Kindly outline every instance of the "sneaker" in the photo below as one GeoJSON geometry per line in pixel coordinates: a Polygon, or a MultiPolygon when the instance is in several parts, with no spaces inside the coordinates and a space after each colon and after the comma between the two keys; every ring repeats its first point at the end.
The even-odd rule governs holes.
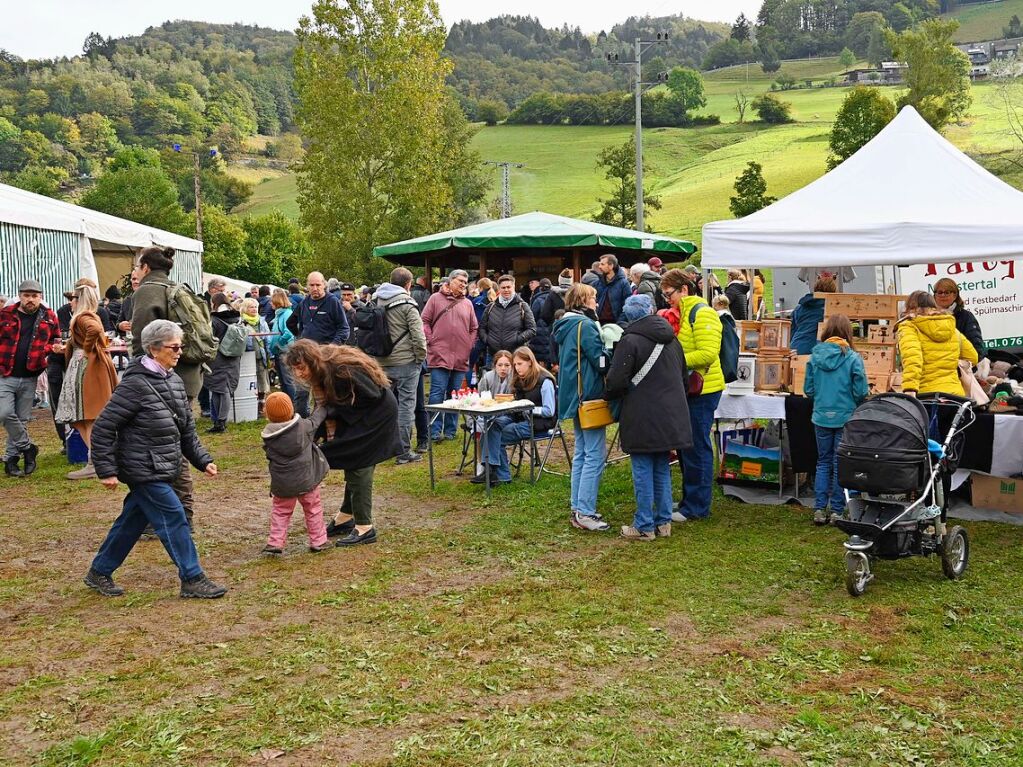
{"type": "Polygon", "coordinates": [[[679,523],[683,523],[691,520],[690,518],[677,511],[673,511],[671,515],[672,522],[679,523]]]}
{"type": "Polygon", "coordinates": [[[66,476],[67,479],[72,480],[82,480],[96,478],[97,476],[94,466],[88,462],[85,466],[77,470],[69,472],[66,476]]]}
{"type": "Polygon", "coordinates": [[[91,568],[83,579],[86,586],[105,596],[109,597],[122,596],[125,591],[115,583],[110,576],[103,575],[91,568]]]}
{"type": "Polygon", "coordinates": [[[633,541],[644,541],[649,542],[655,540],[656,536],[654,531],[646,532],[641,531],[632,526],[621,526],[620,537],[633,541]]]}
{"type": "Polygon", "coordinates": [[[431,436],[431,442],[435,443],[439,443],[444,441],[446,437],[442,434],[438,434],[440,435],[431,436]]]}
{"type": "Polygon", "coordinates": [[[24,468],[23,472],[26,477],[31,474],[37,469],[37,458],[39,451],[38,445],[32,444],[22,453],[24,459],[24,468]]]}
{"type": "Polygon", "coordinates": [[[399,456],[395,460],[396,465],[404,465],[410,463],[421,461],[423,460],[423,456],[415,452],[410,452],[407,454],[399,456]]]}
{"type": "Polygon", "coordinates": [[[211,414],[209,410],[202,410],[201,413],[201,417],[204,418],[210,418],[211,414]]]}
{"type": "Polygon", "coordinates": [[[281,556],[283,553],[283,549],[279,547],[274,547],[266,544],[260,553],[266,556],[281,556]]]}
{"type": "Polygon", "coordinates": [[[4,466],[6,475],[12,477],[23,477],[25,475],[19,465],[21,460],[20,454],[5,459],[4,466]]]}
{"type": "Polygon", "coordinates": [[[824,526],[828,524],[828,515],[826,509],[817,509],[814,511],[813,524],[816,526],[824,526]]]}
{"type": "Polygon", "coordinates": [[[361,534],[353,529],[349,535],[336,541],[335,546],[340,547],[344,547],[365,544],[374,544],[377,540],[377,534],[375,528],[372,528],[366,532],[361,534]]]}
{"type": "Polygon", "coordinates": [[[346,535],[352,531],[355,525],[354,518],[350,518],[350,519],[340,524],[336,524],[333,518],[326,527],[327,537],[334,537],[346,535]]]}
{"type": "Polygon", "coordinates": [[[671,537],[671,522],[660,525],[658,525],[655,530],[656,537],[671,537]]]}
{"type": "Polygon", "coordinates": [[[837,512],[833,511],[829,518],[829,523],[834,524],[839,521],[845,518],[844,512],[837,512]]]}
{"type": "Polygon", "coordinates": [[[579,512],[574,512],[571,519],[572,526],[582,530],[602,532],[609,530],[609,525],[603,520],[593,516],[585,515],[579,512]]]}
{"type": "Polygon", "coordinates": [[[215,599],[222,597],[228,590],[224,587],[219,585],[212,581],[204,574],[189,580],[183,580],[181,583],[180,598],[215,599]]]}
{"type": "Polygon", "coordinates": [[[429,441],[421,441],[417,444],[415,449],[417,453],[423,454],[428,453],[429,449],[429,441]]]}

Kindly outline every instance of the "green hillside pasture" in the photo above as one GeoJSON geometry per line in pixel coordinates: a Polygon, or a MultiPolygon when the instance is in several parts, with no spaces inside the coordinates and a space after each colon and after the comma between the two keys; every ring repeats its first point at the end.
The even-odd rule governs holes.
{"type": "Polygon", "coordinates": [[[297,199],[297,186],[295,174],[287,174],[261,183],[256,186],[250,201],[238,207],[232,212],[236,214],[257,216],[267,214],[277,209],[293,220],[297,220],[299,216],[299,209],[297,199]]]}
{"type": "Polygon", "coordinates": [[[956,42],[974,42],[1000,39],[1003,35],[1003,27],[1007,26],[1013,14],[1023,17],[1023,0],[1000,0],[1000,1],[973,5],[961,6],[946,16],[959,20],[960,27],[955,36],[956,42]]]}

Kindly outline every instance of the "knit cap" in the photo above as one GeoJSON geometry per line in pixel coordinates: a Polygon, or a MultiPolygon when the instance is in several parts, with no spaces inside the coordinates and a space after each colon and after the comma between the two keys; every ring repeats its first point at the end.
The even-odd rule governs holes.
{"type": "Polygon", "coordinates": [[[264,411],[267,418],[270,422],[277,423],[287,422],[294,416],[294,408],[290,397],[285,392],[273,392],[266,397],[264,405],[264,411]]]}
{"type": "Polygon", "coordinates": [[[628,297],[624,303],[623,310],[623,315],[627,321],[633,322],[645,316],[652,314],[654,310],[653,302],[649,295],[643,294],[639,294],[628,297]]]}

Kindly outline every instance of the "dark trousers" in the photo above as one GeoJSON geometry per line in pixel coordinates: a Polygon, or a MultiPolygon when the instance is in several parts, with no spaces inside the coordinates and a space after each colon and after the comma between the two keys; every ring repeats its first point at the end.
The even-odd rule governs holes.
{"type": "Polygon", "coordinates": [[[208,388],[204,385],[200,390],[198,397],[200,408],[202,413],[208,413],[210,409],[211,394],[208,388]]]}
{"type": "Polygon", "coordinates": [[[425,384],[426,370],[425,366],[420,371],[414,415],[414,421],[417,438],[417,445],[424,445],[428,443],[429,439],[429,425],[428,416],[425,406],[425,384]]]}
{"type": "MultiPolygon", "coordinates": [[[[51,412],[55,417],[58,401],[60,397],[64,375],[65,365],[63,360],[56,361],[51,358],[47,363],[46,374],[48,383],[51,412]]],[[[66,428],[65,424],[54,422],[55,430],[62,443],[66,443],[66,428]]]]}
{"type": "Polygon", "coordinates": [[[345,481],[345,489],[343,501],[339,511],[352,516],[356,525],[372,525],[372,500],[373,478],[375,466],[371,466],[359,469],[344,469],[345,481]]]}

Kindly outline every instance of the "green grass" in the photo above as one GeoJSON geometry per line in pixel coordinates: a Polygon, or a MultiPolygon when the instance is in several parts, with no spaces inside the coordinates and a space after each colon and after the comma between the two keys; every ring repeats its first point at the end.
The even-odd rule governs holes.
{"type": "Polygon", "coordinates": [[[278,209],[290,218],[297,220],[299,215],[299,208],[297,198],[297,187],[295,175],[289,173],[255,185],[253,196],[248,202],[232,211],[235,215],[264,215],[278,209]]]}
{"type": "MultiPolygon", "coordinates": [[[[451,476],[457,453],[451,442],[438,449],[439,489],[429,491],[426,466],[380,467],[375,496],[381,540],[375,547],[308,556],[298,520],[283,560],[259,559],[268,511],[257,423],[206,440],[224,471],[217,480],[200,479],[198,545],[209,573],[232,588],[221,602],[195,604],[174,598],[174,575],[159,545],[141,543],[118,576],[128,596],[104,601],[78,581],[121,498],[90,483],[76,484],[72,498],[49,436],[38,477],[4,485],[7,508],[40,510],[7,514],[0,572],[0,606],[5,622],[0,694],[0,763],[15,765],[240,765],[281,759],[281,763],[462,767],[470,765],[923,765],[970,767],[1018,764],[1023,760],[1022,689],[1016,682],[1023,657],[1023,604],[1016,578],[1023,565],[1023,528],[970,523],[974,558],[964,581],[946,581],[934,559],[882,563],[867,595],[856,601],[844,594],[841,534],[811,527],[806,509],[747,506],[716,497],[712,518],[648,545],[574,531],[567,525],[568,480],[547,476],[534,488],[520,482],[497,489],[488,505],[479,489],[451,476]]],[[[611,466],[602,482],[600,508],[614,526],[628,523],[633,505],[628,463],[611,466]]],[[[332,474],[324,494],[330,506],[340,497],[340,480],[332,474]]]]}
{"type": "Polygon", "coordinates": [[[959,20],[960,27],[955,36],[957,42],[976,42],[1001,39],[1003,35],[1003,28],[1007,25],[1014,14],[1023,18],[1023,0],[1000,0],[996,2],[961,6],[946,16],[959,20]]]}

